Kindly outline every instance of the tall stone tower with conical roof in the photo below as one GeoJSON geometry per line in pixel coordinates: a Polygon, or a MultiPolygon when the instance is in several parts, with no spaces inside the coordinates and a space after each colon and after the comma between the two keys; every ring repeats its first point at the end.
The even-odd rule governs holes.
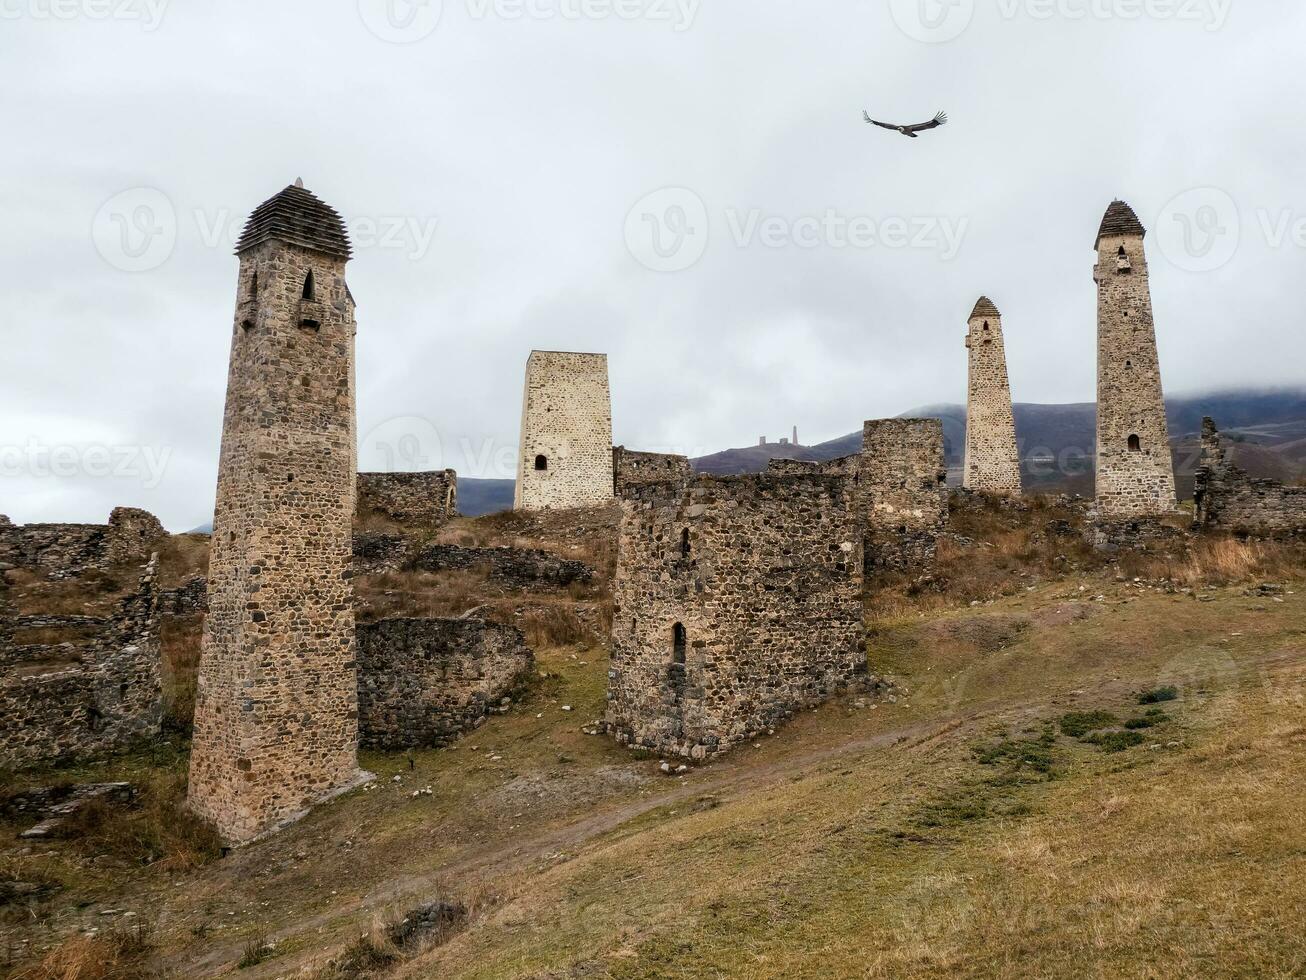
{"type": "Polygon", "coordinates": [[[210,559],[208,611],[202,643],[190,778],[190,806],[215,823],[228,843],[243,844],[293,821],[313,805],[359,783],[354,605],[350,577],[356,460],[354,388],[355,306],[344,276],[352,250],[341,217],[297,182],[260,206],[249,219],[237,247],[239,278],[210,559]]]}
{"type": "Polygon", "coordinates": [[[988,297],[980,297],[969,318],[966,344],[969,354],[967,420],[964,459],[963,485],[966,489],[1018,496],[1022,490],[1018,452],[1000,312],[988,297]]]}
{"type": "Polygon", "coordinates": [[[1176,510],[1177,502],[1144,245],[1145,229],[1130,206],[1119,199],[1111,204],[1103,219],[1095,244],[1098,257],[1093,276],[1098,288],[1098,359],[1096,497],[1099,516],[1108,520],[1160,515],[1176,510]]]}

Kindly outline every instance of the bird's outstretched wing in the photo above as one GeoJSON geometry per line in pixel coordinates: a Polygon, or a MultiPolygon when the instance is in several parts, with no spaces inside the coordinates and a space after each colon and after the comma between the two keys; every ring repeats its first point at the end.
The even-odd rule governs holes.
{"type": "Polygon", "coordinates": [[[933,129],[943,125],[947,123],[947,116],[946,112],[940,111],[928,122],[912,125],[905,127],[909,132],[918,132],[933,129]]]}
{"type": "Polygon", "coordinates": [[[863,114],[866,122],[882,128],[893,130],[897,130],[899,127],[893,124],[885,123],[872,119],[865,110],[863,114]]]}

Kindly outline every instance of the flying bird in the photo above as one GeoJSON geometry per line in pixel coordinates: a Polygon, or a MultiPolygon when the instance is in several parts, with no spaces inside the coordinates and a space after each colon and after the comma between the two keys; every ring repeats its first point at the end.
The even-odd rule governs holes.
{"type": "Polygon", "coordinates": [[[893,130],[913,139],[918,138],[917,134],[922,131],[933,129],[943,125],[947,122],[947,114],[941,110],[930,121],[911,125],[900,125],[881,122],[873,119],[864,110],[864,117],[866,122],[882,128],[893,130]]]}

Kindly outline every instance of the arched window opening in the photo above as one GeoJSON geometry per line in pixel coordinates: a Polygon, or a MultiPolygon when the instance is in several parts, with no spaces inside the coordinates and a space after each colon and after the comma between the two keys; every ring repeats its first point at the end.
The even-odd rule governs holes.
{"type": "Polygon", "coordinates": [[[313,271],[311,269],[307,274],[303,287],[302,294],[302,299],[311,301],[315,299],[315,283],[313,271]]]}
{"type": "Polygon", "coordinates": [[[1131,263],[1127,253],[1123,245],[1118,249],[1117,258],[1117,272],[1127,272],[1131,271],[1131,263]]]}
{"type": "Polygon", "coordinates": [[[1141,452],[1141,441],[1139,435],[1133,434],[1128,437],[1128,447],[1130,452],[1141,452]]]}
{"type": "Polygon", "coordinates": [[[549,466],[547,456],[542,454],[535,457],[534,466],[535,471],[540,472],[544,472],[548,470],[549,466]]]}
{"type": "Polygon", "coordinates": [[[983,324],[983,330],[987,332],[991,329],[990,328],[989,322],[985,321],[983,324]]]}
{"type": "Polygon", "coordinates": [[[680,622],[673,625],[673,664],[683,666],[686,662],[687,635],[685,627],[680,622]]]}
{"type": "Polygon", "coordinates": [[[1132,369],[1132,360],[1126,360],[1125,367],[1128,371],[1132,369]]]}
{"type": "Polygon", "coordinates": [[[681,543],[680,545],[682,558],[689,558],[691,555],[691,542],[689,528],[684,528],[681,534],[681,543]]]}

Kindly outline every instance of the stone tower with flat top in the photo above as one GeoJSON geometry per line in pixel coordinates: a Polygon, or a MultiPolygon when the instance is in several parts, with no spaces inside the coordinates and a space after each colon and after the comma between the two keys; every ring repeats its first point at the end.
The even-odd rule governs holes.
{"type": "Polygon", "coordinates": [[[1096,239],[1097,261],[1093,275],[1098,288],[1098,358],[1096,500],[1099,516],[1108,520],[1162,515],[1176,510],[1177,502],[1144,245],[1145,229],[1128,203],[1117,200],[1107,210],[1096,239]]]}
{"type": "Polygon", "coordinates": [[[1018,496],[1022,490],[1019,460],[1000,312],[988,297],[981,297],[970,315],[966,343],[969,356],[967,417],[963,485],[966,489],[1018,496]]]}
{"type": "Polygon", "coordinates": [[[243,844],[292,822],[313,805],[357,784],[358,703],[353,603],[350,571],[356,459],[354,392],[355,306],[344,277],[351,250],[341,217],[297,182],[259,207],[249,219],[237,247],[240,265],[210,562],[208,603],[199,673],[190,779],[190,804],[195,811],[213,821],[228,844],[243,844]]]}

